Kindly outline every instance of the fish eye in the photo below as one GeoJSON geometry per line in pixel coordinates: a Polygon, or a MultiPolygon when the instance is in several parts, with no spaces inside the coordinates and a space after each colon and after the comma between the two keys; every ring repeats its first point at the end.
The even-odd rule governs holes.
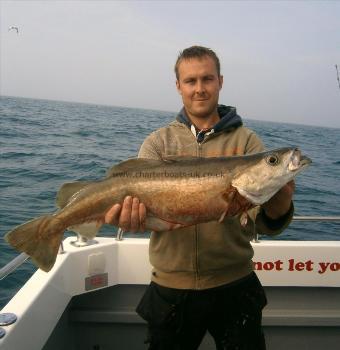
{"type": "Polygon", "coordinates": [[[269,165],[274,166],[278,164],[279,164],[279,158],[276,154],[273,154],[269,155],[266,159],[266,161],[269,165]]]}

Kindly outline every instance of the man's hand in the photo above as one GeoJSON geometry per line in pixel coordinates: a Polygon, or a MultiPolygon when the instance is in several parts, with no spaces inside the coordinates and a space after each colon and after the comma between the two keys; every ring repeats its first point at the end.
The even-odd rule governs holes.
{"type": "Polygon", "coordinates": [[[279,218],[286,214],[289,210],[291,205],[292,198],[295,190],[295,184],[294,179],[284,186],[268,201],[262,205],[266,215],[270,218],[274,220],[279,218]]]}
{"type": "Polygon", "coordinates": [[[104,220],[106,224],[111,224],[120,227],[123,231],[128,232],[144,232],[145,230],[146,208],[144,204],[140,202],[138,198],[127,196],[124,200],[122,205],[120,204],[115,204],[106,214],[104,220]]]}

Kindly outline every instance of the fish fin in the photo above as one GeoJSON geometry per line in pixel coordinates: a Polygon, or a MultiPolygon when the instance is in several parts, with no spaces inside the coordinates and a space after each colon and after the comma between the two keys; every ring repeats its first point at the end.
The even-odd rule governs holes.
{"type": "Polygon", "coordinates": [[[229,208],[229,204],[227,204],[227,206],[223,213],[222,214],[218,221],[218,223],[222,223],[227,214],[229,208]]]}
{"type": "Polygon", "coordinates": [[[128,172],[139,171],[143,169],[143,168],[148,169],[155,167],[164,165],[164,163],[172,163],[182,161],[191,161],[199,159],[199,157],[183,156],[165,156],[159,160],[155,159],[141,158],[133,158],[122,162],[112,167],[107,171],[106,178],[109,178],[121,173],[128,172]]]}
{"type": "Polygon", "coordinates": [[[248,221],[248,214],[247,212],[243,212],[240,217],[240,223],[242,227],[245,227],[247,225],[248,221]]]}
{"type": "Polygon", "coordinates": [[[5,240],[13,247],[19,251],[28,254],[37,266],[44,271],[48,272],[54,265],[58,252],[59,247],[63,237],[64,232],[64,228],[60,221],[54,215],[47,215],[27,222],[17,227],[5,235],[5,240]]]}
{"type": "Polygon", "coordinates": [[[144,167],[149,170],[151,167],[163,165],[164,163],[163,161],[159,160],[144,158],[134,158],[122,162],[112,167],[107,171],[106,178],[108,178],[112,177],[116,174],[138,170],[140,170],[144,167]]]}
{"type": "Polygon", "coordinates": [[[61,209],[65,207],[70,201],[73,196],[85,187],[90,184],[92,183],[88,181],[79,181],[77,182],[67,183],[63,184],[57,193],[56,200],[56,205],[61,209]]]}
{"type": "Polygon", "coordinates": [[[196,161],[201,157],[189,156],[181,156],[171,155],[167,155],[163,157],[162,156],[162,160],[167,163],[172,163],[184,161],[196,161]]]}
{"type": "Polygon", "coordinates": [[[96,236],[102,225],[102,223],[98,221],[91,221],[93,222],[88,222],[81,224],[68,227],[68,230],[75,232],[80,235],[87,238],[88,239],[92,239],[96,236]]]}

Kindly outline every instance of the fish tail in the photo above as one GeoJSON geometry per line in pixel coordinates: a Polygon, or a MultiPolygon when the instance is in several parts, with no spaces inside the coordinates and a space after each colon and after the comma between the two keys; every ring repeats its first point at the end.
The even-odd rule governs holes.
{"type": "Polygon", "coordinates": [[[13,247],[19,251],[24,252],[29,255],[35,264],[44,271],[48,272],[53,266],[55,262],[60,244],[62,240],[65,228],[64,227],[59,219],[52,215],[45,215],[25,223],[17,227],[5,235],[5,240],[13,247]]]}

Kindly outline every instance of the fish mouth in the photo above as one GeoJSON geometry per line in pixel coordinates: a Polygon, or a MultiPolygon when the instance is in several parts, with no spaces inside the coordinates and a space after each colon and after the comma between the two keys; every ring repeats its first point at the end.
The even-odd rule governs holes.
{"type": "Polygon", "coordinates": [[[297,148],[293,150],[288,167],[290,171],[296,172],[294,171],[299,171],[310,165],[312,162],[312,160],[308,157],[304,155],[302,155],[300,150],[297,148]]]}
{"type": "Polygon", "coordinates": [[[307,166],[312,163],[312,161],[309,157],[305,156],[302,156],[300,159],[300,166],[307,166]]]}

